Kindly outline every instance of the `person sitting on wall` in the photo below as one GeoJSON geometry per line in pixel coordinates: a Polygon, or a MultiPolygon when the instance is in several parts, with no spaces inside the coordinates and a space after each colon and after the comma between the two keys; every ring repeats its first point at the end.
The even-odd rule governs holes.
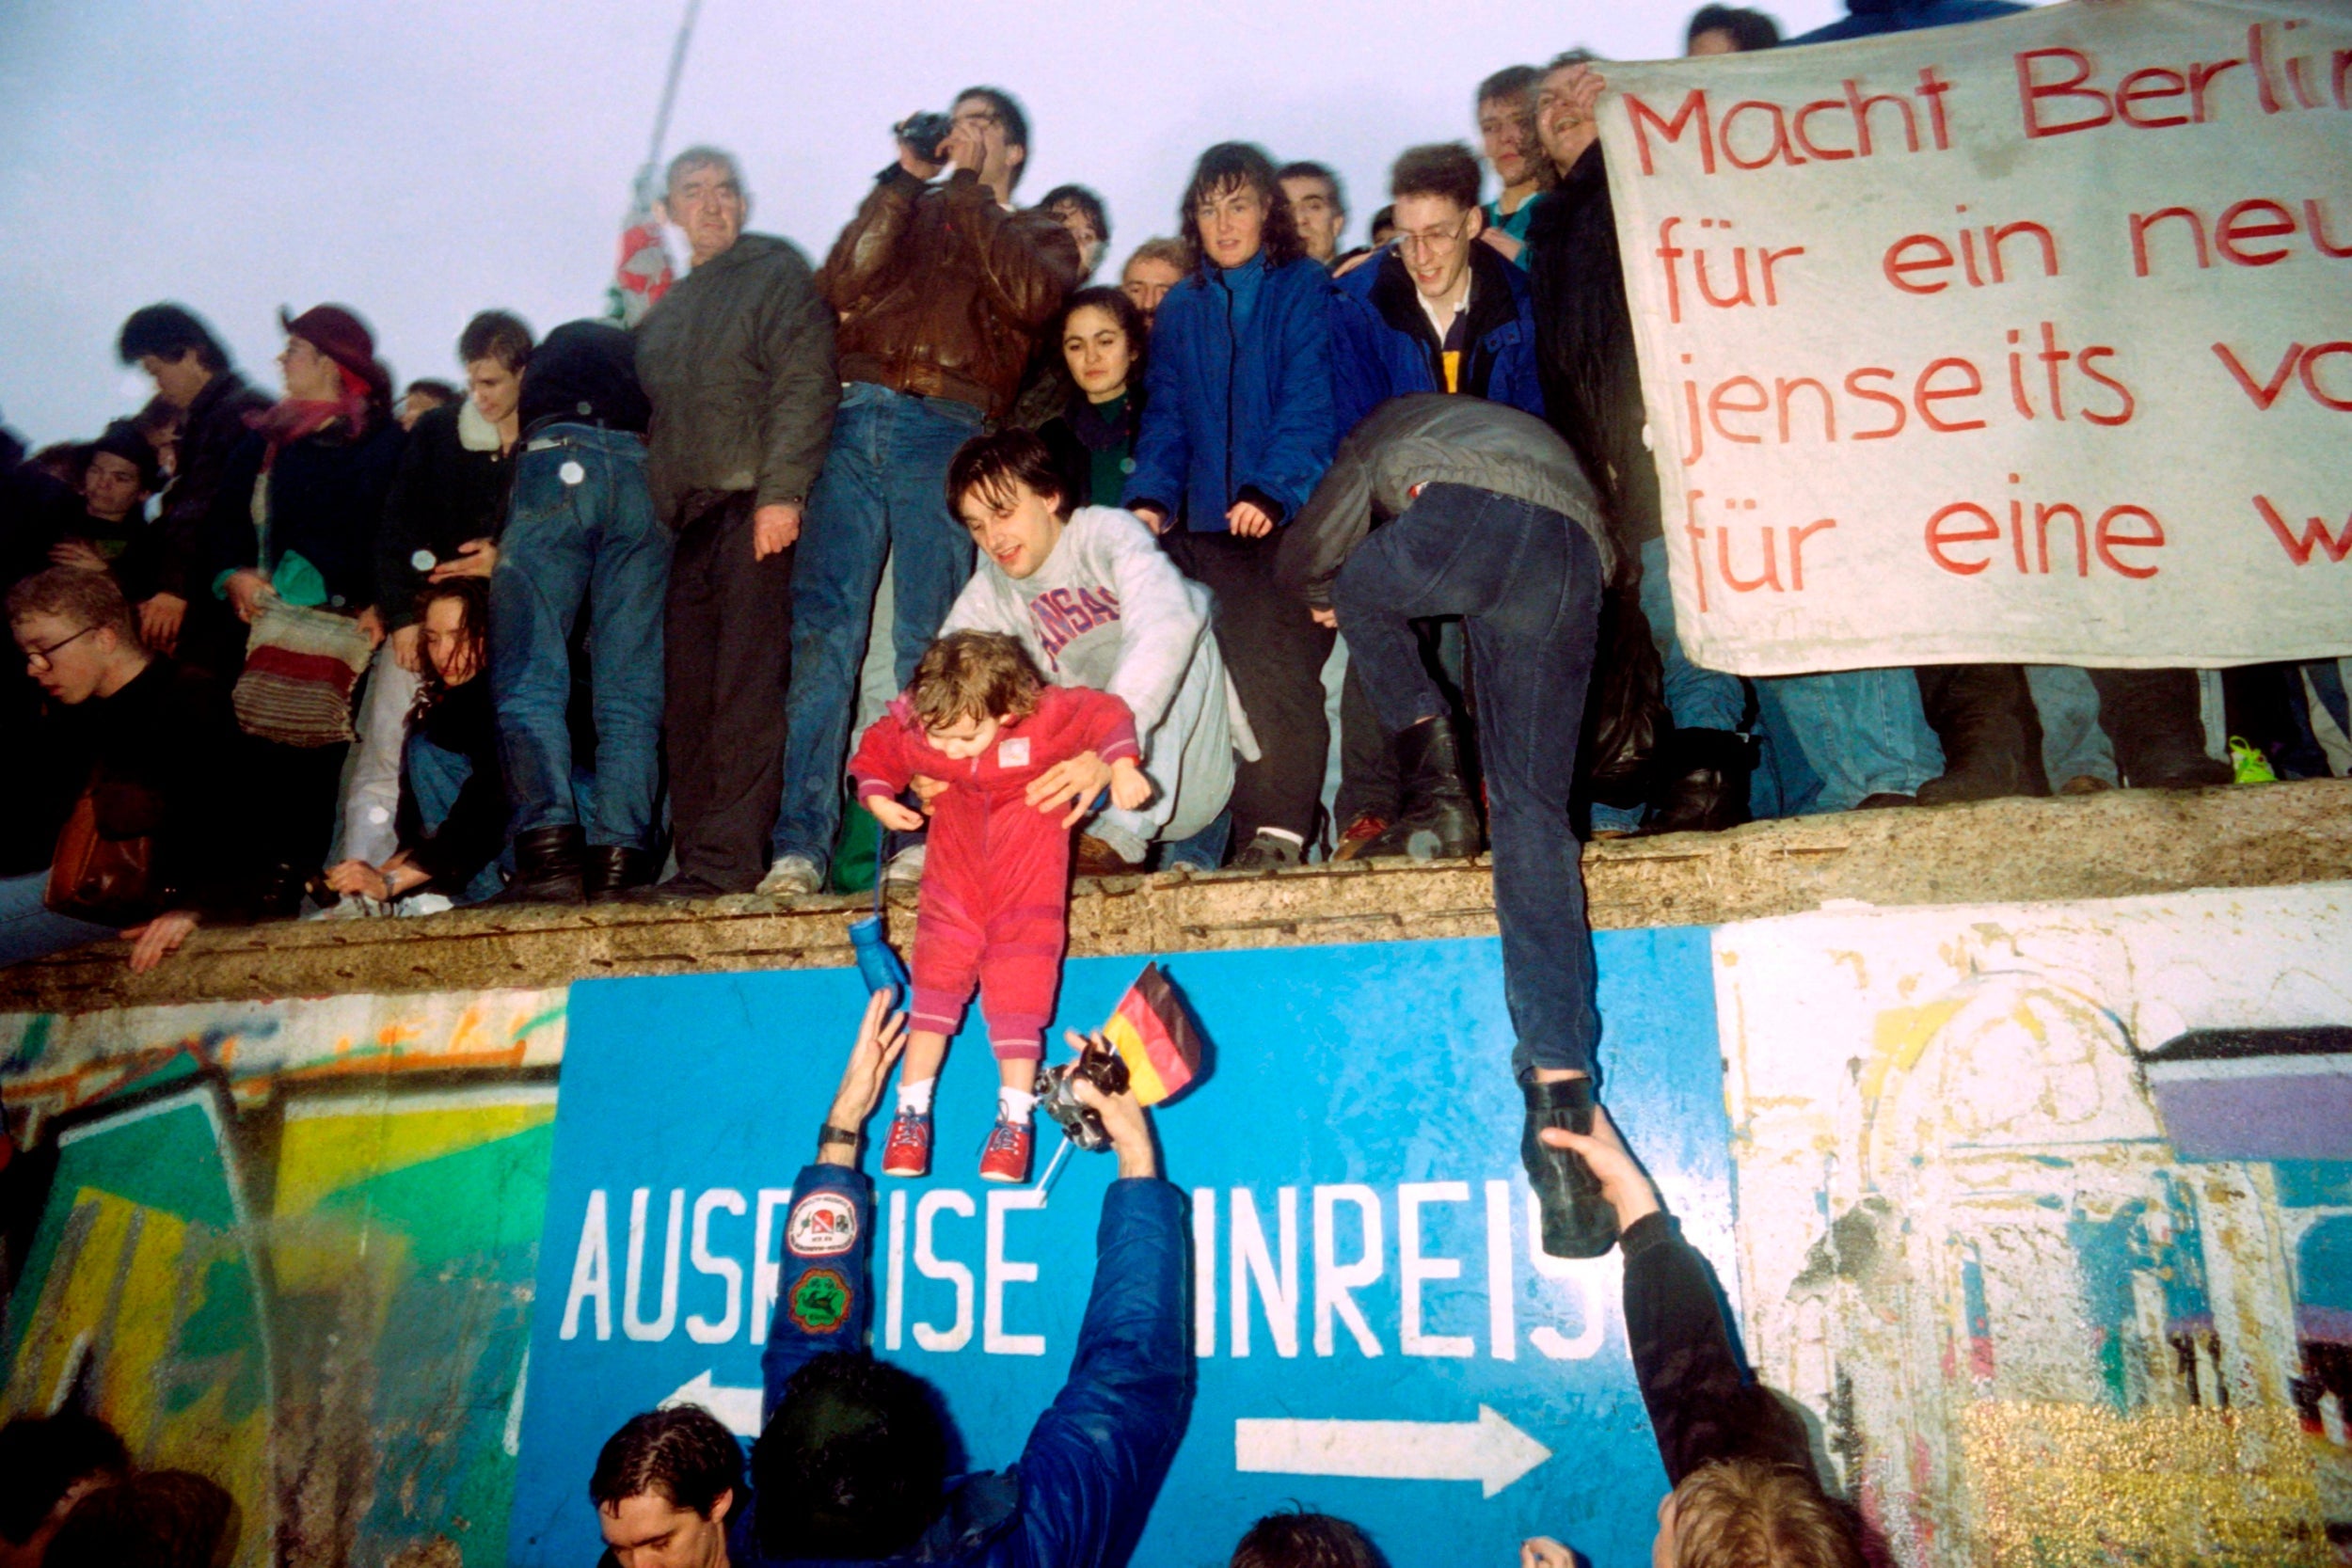
{"type": "Polygon", "coordinates": [[[429,585],[417,594],[414,624],[420,630],[425,674],[401,727],[407,733],[394,817],[396,851],[378,865],[358,858],[341,862],[326,871],[326,885],[337,894],[363,898],[369,912],[388,912],[388,906],[417,894],[438,894],[444,901],[432,910],[487,900],[503,888],[498,863],[505,841],[508,807],[500,756],[500,732],[486,672],[489,583],[480,577],[458,577],[429,585]]]}
{"type": "MultiPolygon", "coordinates": [[[[1623,1308],[1632,1360],[1672,1491],[1660,1502],[1653,1568],[1713,1568],[1720,1563],[1777,1568],[1862,1568],[1863,1560],[1850,1511],[1823,1494],[1802,1423],[1775,1395],[1745,1375],[1724,1320],[1706,1259],[1685,1240],[1604,1111],[1597,1112],[1589,1135],[1550,1128],[1540,1134],[1546,1145],[1575,1155],[1592,1172],[1617,1222],[1624,1255],[1623,1308]]],[[[1557,1541],[1538,1536],[1522,1544],[1522,1568],[1572,1568],[1578,1559],[1557,1541]]]]}
{"type": "MultiPolygon", "coordinates": [[[[724,1555],[627,1557],[622,1521],[651,1511],[627,1497],[598,1504],[606,1536],[623,1568],[688,1560],[711,1568],[906,1559],[935,1564],[995,1568],[1120,1562],[1133,1548],[1185,1429],[1191,1383],[1184,1198],[1161,1177],[1150,1121],[1131,1094],[1106,1099],[1083,1083],[1075,1090],[1107,1129],[1120,1171],[1104,1195],[1095,1277],[1068,1382],[1032,1430],[1016,1468],[953,1478],[945,1473],[950,1444],[932,1389],[866,1350],[875,1303],[866,1251],[873,1220],[873,1183],[857,1168],[865,1130],[904,1041],[904,1016],[887,1014],[887,992],[869,1003],[811,1165],[800,1172],[763,1370],[766,1427],[752,1451],[750,1497],[724,1509],[724,1555]]],[[[719,1519],[716,1492],[702,1519],[719,1519]]],[[[702,1528],[688,1519],[676,1528],[700,1537],[702,1528]]]]}
{"type": "Polygon", "coordinates": [[[0,1568],[40,1568],[49,1545],[78,1500],[93,1490],[116,1483],[130,1472],[130,1461],[123,1442],[107,1422],[71,1409],[50,1417],[20,1417],[0,1427],[0,1568]]]}

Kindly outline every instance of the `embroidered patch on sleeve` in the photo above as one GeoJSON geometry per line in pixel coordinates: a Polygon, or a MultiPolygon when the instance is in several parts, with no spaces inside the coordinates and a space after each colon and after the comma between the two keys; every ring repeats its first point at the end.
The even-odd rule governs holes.
{"type": "Polygon", "coordinates": [[[828,1268],[808,1270],[795,1283],[787,1301],[792,1322],[804,1333],[820,1335],[834,1333],[850,1315],[852,1297],[851,1288],[840,1272],[828,1268]]]}
{"type": "Polygon", "coordinates": [[[802,1198],[792,1210],[787,1226],[787,1246],[796,1256],[825,1257],[846,1253],[855,1244],[858,1229],[855,1208],[850,1197],[834,1192],[814,1192],[802,1198]]]}

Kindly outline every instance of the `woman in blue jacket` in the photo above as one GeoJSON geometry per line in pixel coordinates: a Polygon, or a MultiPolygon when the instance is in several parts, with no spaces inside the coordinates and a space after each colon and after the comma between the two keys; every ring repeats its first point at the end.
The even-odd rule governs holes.
{"type": "Polygon", "coordinates": [[[1169,292],[1157,312],[1151,344],[1145,411],[1124,503],[1164,536],[1171,558],[1216,594],[1218,645],[1263,752],[1238,768],[1232,805],[1236,867],[1297,865],[1314,829],[1328,739],[1320,673],[1335,634],[1314,624],[1300,602],[1275,586],[1277,531],[1301,509],[1330,462],[1340,435],[1331,387],[1330,284],[1321,265],[1307,258],[1270,158],[1255,146],[1226,142],[1202,154],[1184,198],[1179,219],[1197,261],[1193,275],[1169,292]]]}

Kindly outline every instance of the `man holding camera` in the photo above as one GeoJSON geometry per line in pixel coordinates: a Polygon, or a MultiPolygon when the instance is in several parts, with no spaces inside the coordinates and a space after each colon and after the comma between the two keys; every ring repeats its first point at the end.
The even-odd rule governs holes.
{"type": "MultiPolygon", "coordinates": [[[[875,993],[809,1166],[797,1177],[764,1367],[763,1431],[752,1452],[752,1501],[725,1509],[726,1561],[739,1568],[795,1562],[897,1559],[1002,1568],[1123,1562],[1140,1532],[1184,1430],[1191,1381],[1185,1311],[1184,1199],[1159,1174],[1151,1127],[1132,1093],[1106,1096],[1080,1077],[1073,1095],[1099,1117],[1120,1167],[1103,1200],[1095,1279],[1068,1381],[1033,1430],[1014,1469],[950,1478],[946,1468],[950,1445],[932,1392],[915,1376],[874,1358],[866,1347],[874,1302],[867,1257],[873,1218],[872,1182],[858,1167],[864,1131],[904,1042],[904,1016],[887,1014],[888,992],[875,993]]],[[[606,1540],[618,1555],[675,1528],[677,1498],[660,1519],[638,1524],[624,1486],[609,1486],[596,1497],[606,1540]]],[[[697,1516],[706,1529],[722,1518],[706,1501],[697,1516]]]]}
{"type": "Polygon", "coordinates": [[[841,815],[843,768],[872,605],[886,556],[895,580],[893,632],[896,684],[902,689],[973,569],[973,543],[944,503],[947,467],[959,447],[1010,409],[1034,343],[1081,274],[1077,244],[1050,212],[1015,212],[1009,201],[1028,154],[1027,122],[1019,103],[996,87],[973,87],[959,95],[950,116],[914,115],[897,128],[897,156],[836,243],[818,282],[837,313],[843,391],[831,451],[812,498],[793,594],[792,657],[782,811],[773,830],[773,865],[759,890],[780,895],[815,892],[823,884],[841,815]]]}

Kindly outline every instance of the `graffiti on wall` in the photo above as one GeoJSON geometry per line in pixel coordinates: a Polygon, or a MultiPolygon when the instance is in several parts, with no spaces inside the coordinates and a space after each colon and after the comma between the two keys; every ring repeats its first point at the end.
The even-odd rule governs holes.
{"type": "Polygon", "coordinates": [[[241,1564],[414,1560],[495,1564],[502,1560],[539,1224],[547,1185],[565,993],[535,990],[455,996],[361,997],[0,1020],[10,1047],[0,1079],[18,1145],[55,1167],[0,1329],[7,1358],[0,1417],[81,1403],[117,1424],[140,1464],[198,1468],[229,1487],[242,1507],[241,1564]]]}
{"type": "Polygon", "coordinates": [[[2352,1379],[2352,890],[2344,884],[2057,905],[1826,911],[1720,928],[1713,942],[1737,1187],[1747,1346],[1761,1378],[1796,1395],[1820,1419],[1827,1456],[1905,1564],[2328,1563],[2352,1538],[2352,1458],[2344,1428],[2352,1379]]]}

